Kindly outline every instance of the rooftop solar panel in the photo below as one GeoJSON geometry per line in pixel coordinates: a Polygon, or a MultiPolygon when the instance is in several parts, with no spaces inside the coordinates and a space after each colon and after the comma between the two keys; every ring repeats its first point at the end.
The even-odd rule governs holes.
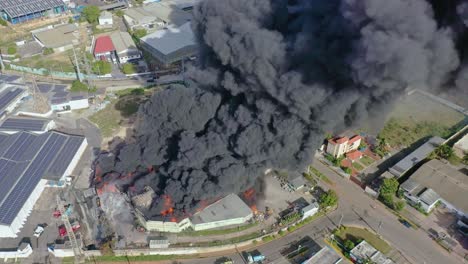
{"type": "MultiPolygon", "coordinates": [[[[62,173],[57,179],[61,177],[75,155],[77,150],[83,141],[83,137],[66,135],[55,132],[50,132],[39,135],[23,132],[7,136],[1,141],[0,148],[5,149],[0,152],[0,195],[0,223],[7,224],[11,224],[41,179],[47,174],[52,172],[57,173],[62,173]]],[[[0,134],[3,138],[5,134],[0,134]]]]}
{"type": "Polygon", "coordinates": [[[37,86],[40,92],[43,93],[47,93],[51,91],[53,87],[53,85],[52,84],[40,83],[41,84],[37,84],[37,86]]]}
{"type": "Polygon", "coordinates": [[[64,145],[57,157],[52,164],[44,178],[49,179],[58,180],[65,172],[68,166],[83,142],[84,139],[80,137],[70,137],[64,145]]]}
{"type": "Polygon", "coordinates": [[[15,88],[11,89],[10,89],[0,94],[0,110],[4,111],[3,110],[8,107],[8,105],[12,103],[12,101],[20,95],[24,90],[18,87],[15,88]]]}
{"type": "Polygon", "coordinates": [[[55,98],[51,100],[51,103],[54,104],[60,104],[64,103],[68,101],[67,98],[55,98]]]}
{"type": "Polygon", "coordinates": [[[43,119],[21,118],[8,118],[1,124],[0,125],[0,130],[19,131],[44,131],[47,125],[50,121],[50,120],[43,119]]]}
{"type": "Polygon", "coordinates": [[[66,90],[66,85],[55,85],[54,89],[52,90],[55,92],[62,92],[66,90]]]}
{"type": "Polygon", "coordinates": [[[55,93],[54,93],[53,97],[56,98],[63,98],[67,96],[68,96],[69,93],[67,92],[57,92],[55,93]]]}
{"type": "Polygon", "coordinates": [[[63,6],[64,4],[62,0],[24,0],[20,1],[16,0],[2,0],[0,3],[0,10],[3,10],[9,14],[13,18],[26,15],[43,11],[51,9],[59,6],[63,6]]]}

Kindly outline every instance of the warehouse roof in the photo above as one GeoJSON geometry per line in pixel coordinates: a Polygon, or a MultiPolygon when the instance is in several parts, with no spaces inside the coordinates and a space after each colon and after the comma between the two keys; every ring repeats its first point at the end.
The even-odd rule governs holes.
{"type": "Polygon", "coordinates": [[[0,84],[3,83],[17,83],[21,80],[21,76],[15,75],[4,74],[0,74],[0,84]]]}
{"type": "Polygon", "coordinates": [[[121,53],[133,49],[133,50],[137,49],[136,45],[132,38],[128,32],[122,32],[118,31],[120,32],[115,32],[110,35],[110,37],[117,53],[121,53]]]}
{"type": "Polygon", "coordinates": [[[442,144],[445,140],[439,137],[432,137],[429,141],[425,143],[389,169],[389,171],[397,177],[399,177],[405,172],[411,168],[425,158],[438,146],[442,144]]]}
{"type": "Polygon", "coordinates": [[[65,5],[62,0],[20,0],[22,1],[14,0],[0,0],[0,10],[4,10],[7,13],[12,17],[17,17],[46,10],[52,9],[52,8],[65,5]]]}
{"type": "Polygon", "coordinates": [[[56,48],[65,46],[73,44],[77,39],[78,35],[74,34],[79,28],[74,24],[62,24],[49,29],[34,32],[33,34],[38,41],[43,45],[48,48],[56,48]]]}
{"type": "Polygon", "coordinates": [[[21,132],[11,135],[2,134],[0,138],[0,194],[0,224],[11,224],[41,179],[46,179],[57,180],[61,178],[81,145],[85,139],[80,136],[74,136],[63,134],[56,132],[49,132],[39,135],[27,132],[21,132]]]}
{"type": "Polygon", "coordinates": [[[195,46],[196,44],[193,32],[191,28],[190,23],[186,23],[179,28],[172,26],[170,26],[166,29],[156,31],[140,39],[150,46],[162,53],[166,55],[189,46],[195,46]]]}
{"type": "MultiPolygon", "coordinates": [[[[428,190],[433,189],[427,195],[427,200],[435,199],[433,192],[444,199],[446,201],[454,206],[458,209],[468,212],[468,199],[466,199],[466,195],[468,192],[468,176],[449,165],[444,163],[439,160],[434,159],[424,164],[414,173],[410,177],[408,181],[415,182],[428,190]]],[[[413,187],[413,193],[416,187],[412,186],[405,186],[406,182],[402,184],[404,189],[413,187]]]]}
{"type": "Polygon", "coordinates": [[[50,119],[35,118],[25,117],[12,117],[5,119],[0,125],[0,131],[29,131],[33,132],[46,131],[47,127],[51,121],[50,119]]]}
{"type": "Polygon", "coordinates": [[[23,88],[15,86],[11,86],[0,90],[0,113],[4,113],[6,109],[7,108],[16,100],[24,94],[25,90],[23,88]]]}
{"type": "Polygon", "coordinates": [[[144,8],[152,14],[159,19],[163,21],[167,24],[172,24],[177,26],[181,26],[191,20],[192,16],[191,14],[176,7],[176,6],[162,2],[155,3],[151,3],[144,8]]]}
{"type": "Polygon", "coordinates": [[[201,211],[196,213],[192,216],[191,221],[194,224],[198,224],[214,222],[222,221],[230,219],[241,218],[245,217],[253,213],[251,210],[236,194],[229,194],[229,195],[208,206],[201,211]]]}

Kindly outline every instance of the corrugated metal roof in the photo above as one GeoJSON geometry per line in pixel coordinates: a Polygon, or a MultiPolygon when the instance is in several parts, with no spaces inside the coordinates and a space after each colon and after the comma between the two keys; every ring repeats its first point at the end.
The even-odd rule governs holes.
{"type": "Polygon", "coordinates": [[[13,18],[29,14],[47,10],[52,9],[56,7],[63,6],[66,4],[61,0],[0,0],[0,10],[4,10],[7,13],[13,18]]]}
{"type": "Polygon", "coordinates": [[[248,216],[252,214],[251,209],[235,194],[229,194],[229,195],[214,203],[208,206],[201,211],[193,215],[191,219],[193,224],[200,224],[205,223],[216,222],[231,219],[239,218],[243,218],[248,216]]]}
{"type": "Polygon", "coordinates": [[[195,46],[196,44],[194,34],[191,28],[190,23],[186,23],[179,28],[171,26],[163,30],[159,30],[144,37],[140,39],[147,44],[160,52],[165,55],[175,52],[186,47],[195,46]]]}
{"type": "Polygon", "coordinates": [[[132,38],[128,32],[122,32],[118,31],[120,32],[115,32],[110,35],[110,37],[114,45],[115,49],[117,53],[122,53],[127,51],[128,50],[138,50],[135,43],[132,38]]]}

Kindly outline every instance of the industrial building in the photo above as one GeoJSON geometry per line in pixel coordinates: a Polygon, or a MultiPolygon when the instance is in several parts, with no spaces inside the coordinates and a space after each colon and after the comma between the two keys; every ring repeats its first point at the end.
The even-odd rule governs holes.
{"type": "Polygon", "coordinates": [[[441,138],[436,136],[437,137],[432,137],[429,141],[425,143],[408,155],[388,170],[393,175],[398,178],[400,177],[410,169],[418,163],[424,159],[437,147],[442,144],[445,140],[441,138]]]}
{"type": "Polygon", "coordinates": [[[166,66],[188,58],[194,57],[197,53],[197,47],[194,35],[189,22],[187,22],[180,27],[170,26],[165,29],[156,31],[142,38],[141,39],[141,46],[155,58],[161,65],[166,66]]]}
{"type": "Polygon", "coordinates": [[[218,228],[233,225],[240,225],[245,223],[252,219],[253,215],[252,211],[236,194],[230,194],[225,197],[214,203],[208,206],[199,212],[195,213],[191,218],[192,226],[195,231],[218,228]]]}
{"type": "Polygon", "coordinates": [[[190,228],[196,231],[201,230],[211,229],[244,224],[251,220],[253,216],[252,210],[235,194],[230,194],[208,206],[199,212],[195,213],[192,217],[183,219],[178,221],[172,220],[168,217],[163,219],[160,217],[156,219],[147,219],[138,209],[136,210],[138,219],[147,230],[152,231],[178,233],[190,228]]]}
{"type": "Polygon", "coordinates": [[[67,11],[65,3],[61,0],[0,0],[0,14],[1,18],[8,21],[13,24],[20,23],[39,18],[49,16],[49,17],[58,15],[62,14],[67,11]]]}
{"type": "Polygon", "coordinates": [[[16,117],[11,117],[7,118],[0,123],[0,132],[7,134],[14,134],[18,132],[24,131],[33,132],[31,133],[41,134],[47,132],[55,127],[55,123],[53,120],[40,118],[24,117],[20,117],[14,116],[16,117]]]}
{"type": "Polygon", "coordinates": [[[41,47],[49,48],[53,49],[56,53],[65,51],[73,48],[73,45],[77,45],[79,42],[79,38],[78,27],[74,24],[60,24],[58,25],[50,26],[40,29],[32,31],[32,36],[41,47]]]}
{"type": "Polygon", "coordinates": [[[0,194],[0,237],[15,237],[24,224],[45,187],[50,186],[63,186],[65,177],[71,174],[85,150],[87,143],[86,139],[81,136],[68,135],[57,132],[49,132],[41,134],[36,134],[28,132],[20,132],[12,135],[0,133],[0,194]]]}
{"type": "Polygon", "coordinates": [[[171,25],[177,27],[179,27],[188,22],[192,20],[192,15],[188,12],[185,11],[170,3],[162,2],[156,2],[140,7],[131,8],[125,11],[124,16],[124,21],[128,28],[133,29],[131,30],[144,28],[150,31],[160,29],[167,26],[171,25]]]}
{"type": "Polygon", "coordinates": [[[443,203],[450,209],[462,216],[468,216],[468,199],[465,198],[468,191],[468,175],[439,160],[435,159],[424,164],[410,176],[410,178],[401,185],[400,189],[404,191],[405,198],[412,204],[419,204],[425,212],[430,212],[436,205],[439,201],[443,203]]]}

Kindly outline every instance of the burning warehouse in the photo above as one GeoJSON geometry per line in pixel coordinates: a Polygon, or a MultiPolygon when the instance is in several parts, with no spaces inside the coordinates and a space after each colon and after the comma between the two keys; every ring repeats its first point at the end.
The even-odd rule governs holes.
{"type": "Polygon", "coordinates": [[[252,210],[235,194],[230,194],[215,202],[191,216],[180,220],[169,217],[147,218],[137,209],[137,216],[140,221],[147,230],[154,231],[178,233],[190,227],[196,231],[223,227],[235,225],[240,225],[248,222],[253,216],[252,210]]]}

